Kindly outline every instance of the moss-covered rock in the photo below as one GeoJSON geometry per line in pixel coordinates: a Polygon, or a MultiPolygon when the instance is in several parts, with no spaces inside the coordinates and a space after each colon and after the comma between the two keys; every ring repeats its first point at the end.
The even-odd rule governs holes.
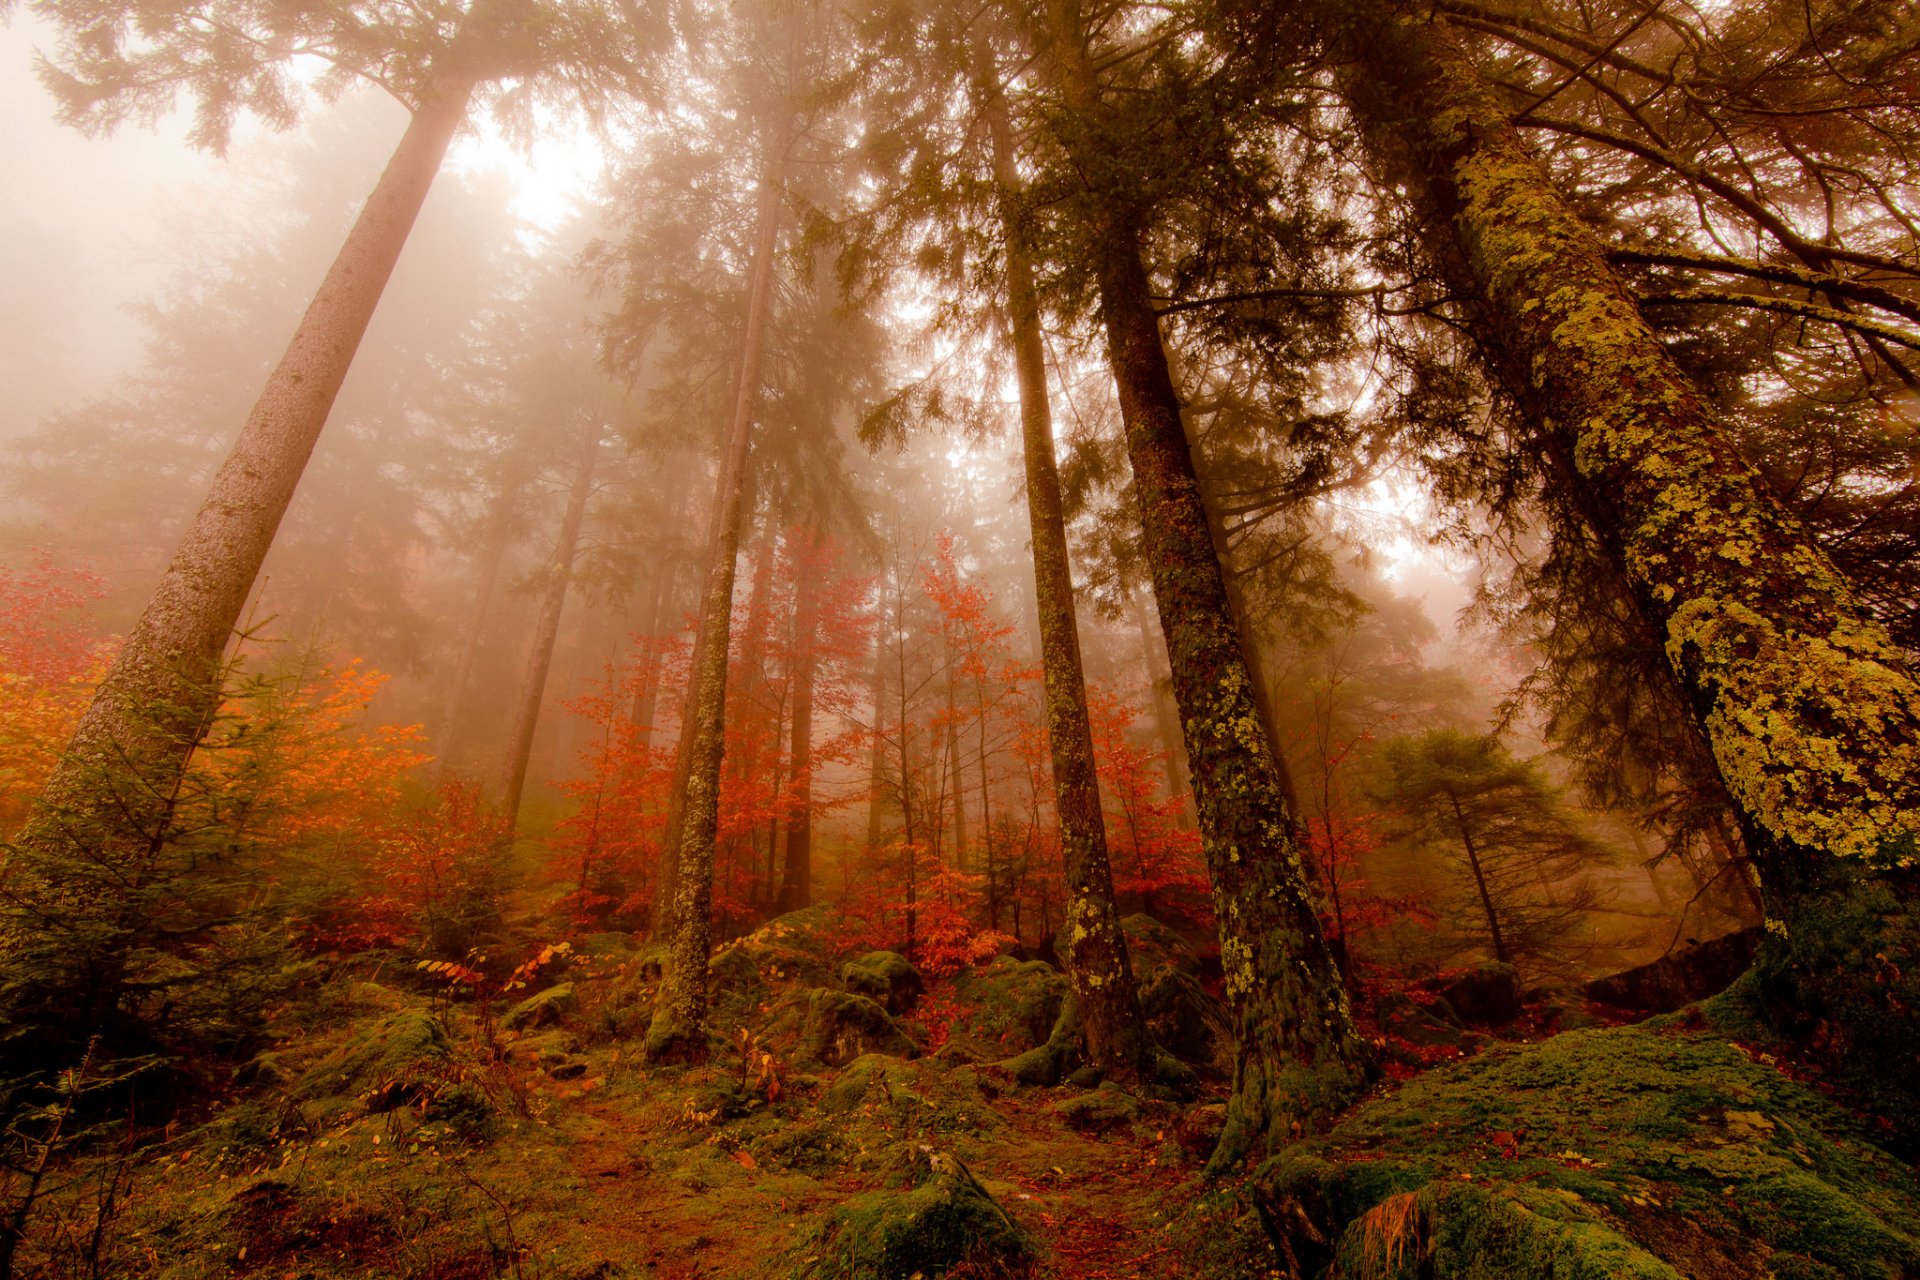
{"type": "Polygon", "coordinates": [[[1051,1105],[1050,1110],[1057,1115],[1070,1127],[1083,1132],[1105,1133],[1128,1127],[1140,1118],[1142,1108],[1139,1100],[1109,1081],[1086,1092],[1069,1097],[1051,1105]]]}
{"type": "Polygon", "coordinates": [[[1911,1170],[1877,1148],[1852,1117],[1696,1018],[1694,1026],[1676,1016],[1636,1026],[1565,1033],[1537,1046],[1495,1048],[1473,1060],[1423,1076],[1349,1114],[1331,1133],[1300,1143],[1259,1170],[1256,1193],[1284,1251],[1306,1272],[1339,1257],[1342,1273],[1397,1276],[1542,1278],[1720,1276],[1830,1277],[1895,1280],[1920,1272],[1920,1187],[1911,1170]]]}
{"type": "Polygon", "coordinates": [[[558,1024],[573,1013],[578,1003],[575,986],[571,983],[562,983],[536,993],[514,1005],[502,1016],[501,1025],[505,1030],[523,1032],[558,1024]]]}
{"type": "Polygon", "coordinates": [[[1175,1058],[1221,1077],[1231,1074],[1233,1042],[1230,1020],[1224,1004],[1212,995],[1189,972],[1169,967],[1156,967],[1143,975],[1138,987],[1143,1013],[1155,1041],[1175,1058]]]}
{"type": "Polygon", "coordinates": [[[1522,1010],[1522,987],[1518,973],[1511,965],[1491,962],[1425,983],[1428,990],[1446,1002],[1465,1024],[1486,1027],[1498,1027],[1512,1021],[1522,1010]]]}
{"type": "Polygon", "coordinates": [[[847,992],[818,988],[808,994],[797,1056],[801,1060],[831,1067],[843,1065],[865,1054],[879,1053],[905,1058],[918,1057],[920,1049],[894,1021],[886,1009],[871,999],[847,992]]]}
{"type": "Polygon", "coordinates": [[[925,985],[921,975],[905,957],[894,951],[881,950],[870,952],[846,961],[840,971],[842,985],[847,991],[867,997],[884,1006],[890,1014],[899,1015],[910,1011],[924,993],[925,985]]]}
{"type": "Polygon", "coordinates": [[[295,1099],[329,1112],[358,1100],[371,1112],[385,1111],[427,1095],[447,1054],[447,1036],[439,1021],[423,1013],[409,1010],[391,1014],[356,1034],[304,1072],[289,1090],[295,1099]]]}
{"type": "Polygon", "coordinates": [[[860,1056],[847,1066],[827,1089],[822,1098],[821,1109],[829,1114],[850,1112],[872,1099],[889,1103],[904,1099],[918,1103],[920,1099],[914,1090],[916,1076],[901,1058],[877,1053],[860,1056]]]}
{"type": "Polygon", "coordinates": [[[837,1209],[804,1249],[793,1275],[799,1280],[907,1280],[916,1275],[932,1280],[964,1265],[969,1277],[1020,1276],[1031,1274],[1035,1253],[1025,1233],[956,1157],[927,1146],[917,1146],[909,1152],[885,1189],[860,1195],[837,1209]]]}
{"type": "Polygon", "coordinates": [[[1022,961],[1003,955],[978,968],[962,972],[955,980],[955,995],[969,1011],[964,1019],[957,1020],[953,1029],[956,1038],[981,1049],[989,1058],[1016,1054],[1047,1043],[1070,989],[1065,974],[1042,961],[1022,961]]]}

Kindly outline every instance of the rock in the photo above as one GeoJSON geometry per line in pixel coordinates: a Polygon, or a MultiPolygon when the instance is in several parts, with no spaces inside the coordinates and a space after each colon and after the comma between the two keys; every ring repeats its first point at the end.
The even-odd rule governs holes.
{"type": "Polygon", "coordinates": [[[1446,1001],[1463,1023],[1494,1028],[1504,1025],[1519,1015],[1522,1005],[1519,976],[1510,964],[1492,963],[1426,982],[1421,986],[1446,1001]]]}
{"type": "Polygon", "coordinates": [[[1139,992],[1143,1013],[1156,1043],[1182,1062],[1193,1064],[1222,1076],[1231,1074],[1234,1043],[1228,1014],[1223,1004],[1206,991],[1197,979],[1181,969],[1159,966],[1140,975],[1139,992]]]}
{"type": "Polygon", "coordinates": [[[1297,1274],[1426,1275],[1438,1280],[1498,1276],[1521,1280],[1675,1280],[1681,1276],[1888,1280],[1920,1273],[1920,1187],[1910,1166],[1876,1147],[1856,1117],[1724,1037],[1750,1028],[1752,1014],[1719,1002],[1699,1006],[1694,1019],[1667,1017],[1632,1026],[1568,1032],[1536,1044],[1495,1047],[1464,1063],[1431,1071],[1347,1111],[1330,1131],[1303,1137],[1261,1168],[1250,1185],[1277,1247],[1297,1274]]]}
{"type": "Polygon", "coordinates": [[[989,1057],[1025,1051],[1045,1044],[1053,1031],[1069,989],[1065,974],[1041,961],[1023,961],[1002,955],[980,968],[962,972],[955,980],[955,995],[972,1009],[964,1021],[956,1020],[955,1030],[984,1049],[989,1057]]]}
{"type": "Polygon", "coordinates": [[[1172,928],[1151,916],[1137,913],[1123,919],[1122,926],[1136,978],[1144,978],[1159,969],[1171,969],[1193,976],[1199,976],[1201,966],[1194,948],[1172,928]]]}
{"type": "Polygon", "coordinates": [[[863,996],[822,988],[810,992],[800,1036],[799,1058],[829,1066],[841,1066],[865,1054],[878,1053],[904,1058],[919,1057],[919,1049],[881,1005],[863,996]]]}
{"type": "Polygon", "coordinates": [[[1611,1007],[1646,1013],[1666,1013],[1722,992],[1750,967],[1763,931],[1758,925],[1705,942],[1683,948],[1650,963],[1587,983],[1584,993],[1588,999],[1611,1007]]]}
{"type": "Polygon", "coordinates": [[[1088,1090],[1098,1087],[1103,1082],[1103,1075],[1099,1068],[1089,1064],[1072,1071],[1067,1077],[1065,1083],[1073,1087],[1088,1090]]]}
{"type": "Polygon", "coordinates": [[[914,1076],[912,1070],[898,1057],[880,1054],[868,1054],[856,1059],[845,1068],[823,1095],[820,1109],[830,1113],[852,1112],[870,1099],[890,1103],[897,1100],[918,1101],[918,1095],[913,1092],[914,1076]]]}
{"type": "Polygon", "coordinates": [[[892,1187],[859,1195],[835,1211],[811,1242],[795,1274],[803,1280],[905,1280],[916,1275],[933,1280],[963,1266],[969,1275],[1003,1275],[1027,1269],[1035,1253],[1024,1232],[956,1157],[927,1146],[914,1147],[891,1179],[892,1187]]]}
{"type": "Polygon", "coordinates": [[[538,992],[514,1005],[501,1019],[501,1025],[506,1030],[523,1032],[557,1024],[573,1011],[577,1004],[575,988],[572,983],[562,983],[538,992]]]}
{"type": "Polygon", "coordinates": [[[847,991],[867,997],[884,1006],[890,1014],[897,1015],[910,1011],[925,992],[924,980],[913,965],[897,952],[882,950],[869,952],[844,962],[840,973],[842,984],[847,991]]]}
{"type": "Polygon", "coordinates": [[[1140,1117],[1141,1103],[1130,1094],[1110,1082],[1099,1087],[1053,1104],[1049,1109],[1071,1127],[1082,1132],[1105,1133],[1129,1126],[1140,1117]]]}
{"type": "Polygon", "coordinates": [[[305,1071],[290,1090],[295,1098],[329,1107],[363,1100],[369,1112],[387,1111],[430,1094],[436,1066],[447,1056],[447,1036],[438,1021],[418,1011],[404,1011],[388,1015],[372,1027],[357,1034],[305,1071]]]}
{"type": "Polygon", "coordinates": [[[548,1076],[557,1081],[568,1081],[582,1077],[587,1073],[589,1063],[579,1059],[570,1059],[550,1065],[545,1068],[548,1076]]]}
{"type": "Polygon", "coordinates": [[[1381,996],[1375,1003],[1375,1015],[1382,1032],[1418,1047],[1463,1047],[1471,1034],[1456,1020],[1450,1020],[1441,1014],[1452,1015],[1451,1007],[1443,1003],[1430,1008],[1405,993],[1392,993],[1381,996]]]}

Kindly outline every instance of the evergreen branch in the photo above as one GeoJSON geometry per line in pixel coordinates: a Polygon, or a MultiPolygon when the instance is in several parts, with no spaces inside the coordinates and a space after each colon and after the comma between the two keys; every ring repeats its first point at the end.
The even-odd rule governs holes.
{"type": "Polygon", "coordinates": [[[1155,309],[1155,314],[1161,317],[1210,307],[1253,301],[1276,300],[1339,300],[1362,297],[1380,297],[1391,290],[1389,285],[1378,285],[1337,289],[1310,289],[1282,288],[1258,290],[1175,302],[1155,309]]]}
{"type": "Polygon", "coordinates": [[[1800,286],[1871,305],[1920,323],[1920,302],[1870,282],[1849,279],[1824,272],[1784,264],[1764,263],[1690,251],[1624,248],[1610,251],[1608,257],[1615,262],[1662,266],[1744,276],[1800,286]]]}
{"type": "Polygon", "coordinates": [[[1641,295],[1638,300],[1642,306],[1673,305],[1710,305],[1741,306],[1784,313],[1827,323],[1914,350],[1920,350],[1920,337],[1890,325],[1837,309],[1786,297],[1709,289],[1685,289],[1641,295]]]}

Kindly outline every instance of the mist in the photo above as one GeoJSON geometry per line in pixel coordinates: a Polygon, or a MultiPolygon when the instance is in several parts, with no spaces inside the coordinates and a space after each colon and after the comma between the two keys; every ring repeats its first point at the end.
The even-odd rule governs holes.
{"type": "MultiPolygon", "coordinates": [[[[1896,1154],[1911,1152],[1910,1099],[1882,1064],[1910,1049],[1914,774],[1920,259],[1911,214],[1913,32],[1823,2],[1794,31],[1763,14],[1405,13],[1383,0],[1282,7],[736,3],[670,11],[620,0],[155,11],[33,0],[0,35],[0,578],[0,1074],[14,1145],[1,1184],[0,1276],[171,1275],[292,1265],[317,1275],[1387,1275],[1405,1257],[1447,1276],[1456,1181],[1543,1222],[1564,1210],[1681,1269],[1692,1265],[1646,1207],[1692,1205],[1686,1151],[1752,1142],[1739,1197],[1777,1177],[1769,1135],[1843,1130],[1774,1069],[1792,1055],[1896,1154]],[[1707,1099],[1631,1151],[1577,1128],[1617,1061],[1707,1099]],[[1345,1183],[1398,1112],[1439,1143],[1385,1200],[1345,1183]],[[570,1177],[609,1178],[604,1222],[570,1177]]],[[[1742,1209],[1740,1257],[1839,1275],[1836,1250],[1742,1209]]],[[[1916,1221],[1903,1191],[1850,1207],[1898,1236],[1916,1221]]]]}

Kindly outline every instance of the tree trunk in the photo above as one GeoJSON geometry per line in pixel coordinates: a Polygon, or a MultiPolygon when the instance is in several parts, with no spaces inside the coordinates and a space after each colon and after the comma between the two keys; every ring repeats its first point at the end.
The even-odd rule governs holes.
{"type": "Polygon", "coordinates": [[[1511,964],[1512,958],[1506,945],[1493,899],[1489,890],[1470,827],[1457,797],[1448,796],[1456,821],[1456,829],[1465,850],[1469,868],[1486,920],[1496,960],[1504,964],[1511,964]]]}
{"type": "Polygon", "coordinates": [[[1741,458],[1702,396],[1669,356],[1606,259],[1603,244],[1559,195],[1446,27],[1379,0],[1329,0],[1319,8],[1346,59],[1342,87],[1389,163],[1403,162],[1439,225],[1452,225],[1457,269],[1476,296],[1500,366],[1537,429],[1537,443],[1579,476],[1585,513],[1665,642],[1666,654],[1708,738],[1763,882],[1768,934],[1758,965],[1761,990],[1782,1030],[1806,1037],[1826,1060],[1883,1102],[1878,1108],[1911,1136],[1920,1135],[1920,1095],[1909,1067],[1920,1032],[1920,913],[1916,913],[1916,833],[1920,831],[1920,690],[1902,655],[1820,548],[1741,458]]]}
{"type": "Polygon", "coordinates": [[[691,673],[681,731],[686,769],[685,782],[675,790],[683,796],[672,881],[662,883],[662,895],[671,892],[669,957],[644,1048],[651,1059],[696,1060],[705,1058],[712,892],[720,776],[724,751],[725,704],[734,579],[746,508],[742,501],[773,288],[775,255],[784,194],[781,166],[776,160],[763,175],[748,282],[748,303],[736,386],[709,530],[709,558],[696,643],[697,664],[691,673]]]}
{"type": "Polygon", "coordinates": [[[819,538],[812,529],[800,533],[795,584],[796,593],[791,675],[792,705],[790,756],[791,781],[786,809],[785,849],[777,911],[785,913],[811,905],[811,749],[813,698],[817,664],[819,538]]]}
{"type": "Polygon", "coordinates": [[[547,567],[540,605],[515,706],[515,712],[500,775],[500,810],[506,821],[506,839],[511,841],[517,823],[534,737],[540,716],[584,516],[592,489],[592,480],[605,424],[593,413],[583,438],[559,533],[547,567]]]}
{"type": "MultiPolygon", "coordinates": [[[[1167,643],[1220,935],[1225,991],[1237,1038],[1234,1084],[1225,1128],[1208,1168],[1225,1171],[1250,1154],[1274,1149],[1298,1129],[1326,1117],[1352,1099],[1368,1080],[1367,1054],[1355,1030],[1341,976],[1325,942],[1309,892],[1284,770],[1268,742],[1210,531],[1142,261],[1143,211],[1129,204],[1123,184],[1107,181],[1081,193],[1110,364],[1116,381],[1147,562],[1167,643]]],[[[1106,111],[1073,0],[1050,0],[1050,53],[1076,127],[1063,141],[1085,170],[1111,172],[1106,111]]]]}
{"type": "MultiPolygon", "coordinates": [[[[1104,1073],[1120,1080],[1152,1077],[1155,1047],[1145,1025],[1114,893],[1088,710],[1051,416],[1040,315],[1024,213],[1019,207],[1019,177],[997,69],[980,77],[993,146],[1002,227],[1005,234],[1008,312],[1017,375],[1039,631],[1043,663],[1044,703],[1067,901],[1062,956],[1084,1026],[1088,1059],[1104,1073]]],[[[976,52],[981,66],[992,67],[984,46],[976,52]]]]}
{"type": "Polygon", "coordinates": [[[481,554],[480,573],[461,644],[449,682],[433,752],[432,774],[436,781],[445,776],[452,747],[485,630],[486,621],[492,609],[500,568],[513,538],[512,508],[521,484],[517,478],[504,484],[495,497],[481,554]]]}
{"type": "Polygon", "coordinates": [[[1142,646],[1142,657],[1149,679],[1149,702],[1157,737],[1162,746],[1169,796],[1180,798],[1178,822],[1190,831],[1196,823],[1188,764],[1179,728],[1177,707],[1173,706],[1170,673],[1167,668],[1165,642],[1147,611],[1144,598],[1136,593],[1130,603],[1142,646]]]}
{"type": "Polygon", "coordinates": [[[312,300],[145,610],[116,656],[39,797],[34,816],[18,840],[15,870],[31,860],[118,849],[143,850],[162,838],[187,760],[218,708],[225,649],[356,351],[477,82],[472,71],[449,72],[428,88],[385,169],[312,300]]]}

